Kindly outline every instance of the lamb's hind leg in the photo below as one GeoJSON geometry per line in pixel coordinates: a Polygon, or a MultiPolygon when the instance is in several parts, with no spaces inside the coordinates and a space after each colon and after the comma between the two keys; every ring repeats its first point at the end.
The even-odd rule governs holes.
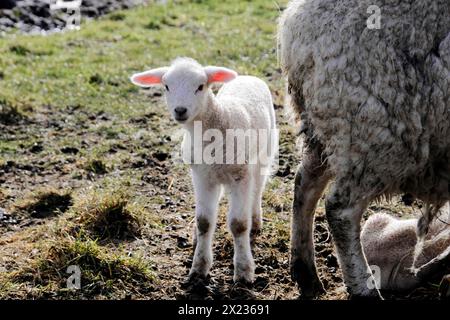
{"type": "Polygon", "coordinates": [[[379,298],[381,297],[377,289],[373,285],[375,282],[362,249],[360,234],[361,228],[360,223],[362,215],[366,209],[370,199],[360,200],[351,200],[359,198],[356,195],[351,193],[354,188],[342,181],[337,181],[333,188],[333,190],[326,202],[326,213],[337,252],[340,266],[343,272],[344,280],[351,298],[379,298]]]}
{"type": "Polygon", "coordinates": [[[253,282],[255,268],[250,243],[251,216],[251,210],[252,204],[251,199],[252,185],[253,181],[247,176],[231,187],[230,200],[230,209],[228,217],[228,224],[234,239],[234,281],[237,282],[249,283],[253,282]]]}
{"type": "Polygon", "coordinates": [[[321,148],[318,144],[308,148],[304,154],[302,163],[297,173],[295,180],[295,190],[293,206],[293,214],[291,226],[291,273],[293,280],[297,282],[301,289],[303,297],[310,298],[324,292],[322,284],[317,274],[315,262],[315,258],[313,238],[313,230],[314,214],[317,203],[323,192],[330,178],[326,170],[326,165],[321,158],[321,148]]]}
{"type": "Polygon", "coordinates": [[[252,241],[258,235],[260,234],[262,227],[262,197],[267,179],[267,175],[261,174],[261,170],[258,165],[257,171],[255,173],[254,190],[253,194],[254,194],[252,209],[252,218],[251,235],[252,241]]]}
{"type": "Polygon", "coordinates": [[[196,243],[192,267],[189,274],[189,278],[192,280],[196,278],[205,278],[208,274],[212,265],[213,256],[212,251],[212,241],[213,235],[216,225],[218,205],[221,190],[219,185],[211,185],[206,178],[194,174],[193,176],[196,201],[196,243]]]}

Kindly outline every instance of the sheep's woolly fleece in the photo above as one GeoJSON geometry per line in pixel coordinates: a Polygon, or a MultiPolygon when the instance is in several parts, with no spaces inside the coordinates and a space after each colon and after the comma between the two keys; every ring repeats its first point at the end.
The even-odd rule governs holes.
{"type": "Polygon", "coordinates": [[[450,173],[450,0],[301,0],[291,2],[280,21],[279,41],[282,67],[287,75],[294,109],[324,147],[330,169],[337,179],[351,179],[352,199],[356,201],[363,197],[373,198],[400,192],[408,192],[439,208],[449,197],[450,173]],[[366,11],[371,4],[381,8],[381,29],[368,29],[367,20],[371,14],[366,11]]]}

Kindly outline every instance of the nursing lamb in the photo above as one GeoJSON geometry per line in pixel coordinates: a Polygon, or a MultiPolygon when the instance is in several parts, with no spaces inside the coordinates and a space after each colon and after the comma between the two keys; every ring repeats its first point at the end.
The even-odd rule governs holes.
{"type": "Polygon", "coordinates": [[[444,276],[450,266],[450,219],[442,215],[431,224],[424,243],[423,249],[417,258],[417,270],[411,270],[412,265],[415,254],[415,248],[417,241],[416,231],[418,220],[414,219],[401,220],[382,213],[370,217],[364,225],[361,234],[361,239],[364,253],[370,266],[377,266],[379,280],[377,284],[381,290],[400,291],[412,290],[430,279],[444,276]]]}

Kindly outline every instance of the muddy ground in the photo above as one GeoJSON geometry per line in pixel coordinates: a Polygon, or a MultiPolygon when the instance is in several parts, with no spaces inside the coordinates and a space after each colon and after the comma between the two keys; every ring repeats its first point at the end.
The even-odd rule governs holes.
{"type": "MultiPolygon", "coordinates": [[[[289,274],[289,233],[290,205],[295,168],[301,160],[295,146],[296,141],[295,128],[288,123],[283,106],[275,105],[281,130],[280,167],[272,179],[264,198],[265,223],[262,235],[258,237],[254,252],[256,264],[256,281],[253,288],[235,287],[232,282],[232,240],[225,226],[226,203],[222,204],[214,248],[215,260],[209,285],[195,288],[183,285],[191,263],[194,202],[188,168],[174,160],[173,150],[178,147],[179,139],[177,128],[168,117],[164,108],[156,108],[126,119],[103,112],[94,113],[86,111],[82,106],[69,106],[62,110],[48,105],[31,112],[29,116],[0,123],[1,139],[34,142],[21,144],[14,157],[0,165],[0,208],[4,209],[0,222],[0,269],[9,272],[22,268],[35,256],[40,254],[39,249],[33,248],[25,239],[40,227],[51,228],[52,222],[72,206],[71,199],[51,212],[22,210],[20,204],[35,190],[51,187],[74,194],[100,187],[112,179],[127,179],[127,187],[135,196],[144,199],[146,209],[157,217],[160,227],[150,229],[140,236],[114,243],[132,252],[139,252],[144,260],[150,261],[158,279],[145,294],[127,292],[115,298],[170,299],[190,298],[223,299],[250,298],[259,299],[296,299],[300,295],[289,274]],[[99,145],[103,146],[103,154],[94,161],[90,156],[99,145]],[[107,131],[107,127],[126,128],[127,134],[112,133],[107,131]],[[152,141],[145,132],[159,132],[152,141]]],[[[345,299],[347,295],[345,291],[321,201],[317,211],[315,235],[318,270],[328,293],[320,299],[345,299]]],[[[437,280],[406,294],[397,295],[386,293],[387,297],[398,299],[433,299],[438,297],[437,280]]],[[[370,212],[384,211],[397,215],[418,213],[418,207],[407,207],[397,198],[388,203],[379,203],[370,207],[370,212]]],[[[8,292],[5,297],[64,298],[56,294],[47,293],[37,296],[28,289],[17,293],[8,292]]],[[[151,102],[161,105],[160,93],[148,91],[147,96],[151,102]]],[[[80,296],[84,298],[106,298],[101,296],[80,296]]]]}

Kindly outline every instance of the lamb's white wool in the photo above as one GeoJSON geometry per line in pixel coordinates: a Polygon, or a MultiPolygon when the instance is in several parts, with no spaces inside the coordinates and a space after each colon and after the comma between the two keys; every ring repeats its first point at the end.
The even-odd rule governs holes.
{"type": "Polygon", "coordinates": [[[429,209],[419,221],[418,234],[423,238],[433,217],[441,206],[450,198],[450,0],[401,1],[397,0],[292,0],[280,20],[279,33],[280,55],[283,70],[287,76],[290,96],[294,110],[301,121],[307,147],[302,158],[302,167],[297,175],[292,232],[292,271],[304,294],[315,295],[324,290],[316,273],[312,236],[314,208],[329,180],[336,178],[326,202],[326,210],[347,287],[351,294],[357,296],[378,296],[378,292],[367,286],[368,265],[361,248],[359,223],[363,213],[371,201],[379,197],[402,193],[409,193],[427,203],[429,209]],[[380,29],[368,28],[368,7],[377,5],[381,11],[380,29]]]}
{"type": "Polygon", "coordinates": [[[446,265],[450,260],[450,228],[448,228],[448,221],[442,220],[448,218],[443,215],[431,224],[430,229],[423,245],[423,250],[417,258],[417,262],[418,270],[417,274],[410,270],[414,256],[415,246],[417,241],[416,228],[418,221],[417,219],[400,220],[383,213],[379,213],[370,217],[364,225],[361,235],[361,242],[369,265],[375,265],[379,267],[380,273],[380,289],[400,291],[413,289],[431,277],[438,277],[444,275],[446,269],[446,265]]]}
{"type": "Polygon", "coordinates": [[[225,159],[236,158],[243,146],[234,144],[240,138],[235,135],[230,141],[226,139],[217,148],[217,141],[201,139],[208,133],[221,133],[225,138],[227,131],[234,130],[246,131],[250,129],[260,135],[259,129],[266,129],[265,133],[268,137],[257,136],[267,140],[268,161],[263,161],[257,149],[244,148],[246,153],[257,152],[248,156],[257,162],[210,163],[194,162],[190,165],[196,200],[196,246],[193,263],[190,272],[190,278],[206,277],[212,265],[212,239],[216,224],[218,205],[222,192],[222,186],[229,190],[230,198],[230,207],[228,217],[228,224],[234,238],[234,281],[253,282],[254,274],[254,263],[251,251],[250,240],[251,233],[257,233],[261,228],[262,221],[261,200],[267,176],[261,173],[270,166],[274,158],[277,135],[274,110],[270,90],[262,80],[249,76],[237,76],[236,72],[222,67],[203,67],[191,58],[179,58],[169,67],[159,68],[134,75],[131,79],[133,83],[144,87],[159,84],[166,88],[165,96],[168,107],[174,119],[187,130],[182,147],[192,149],[193,157],[209,147],[214,142],[216,147],[212,153],[222,152],[225,159]],[[209,85],[217,82],[225,82],[215,97],[209,85]],[[201,124],[200,147],[198,149],[199,133],[194,130],[201,124]],[[226,148],[232,143],[237,146],[230,149],[226,148]]]}

